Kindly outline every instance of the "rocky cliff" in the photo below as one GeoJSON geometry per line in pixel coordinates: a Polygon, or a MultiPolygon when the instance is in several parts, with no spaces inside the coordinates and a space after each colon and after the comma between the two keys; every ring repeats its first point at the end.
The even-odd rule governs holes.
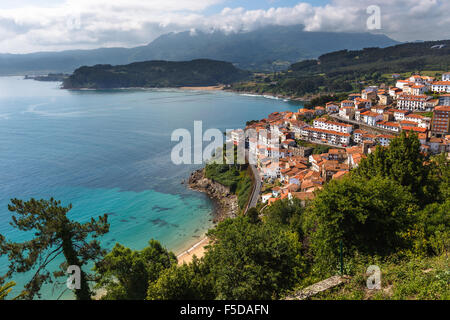
{"type": "Polygon", "coordinates": [[[238,213],[238,205],[237,196],[231,193],[228,187],[224,186],[205,177],[204,169],[200,169],[191,173],[188,182],[188,186],[192,189],[197,191],[206,193],[210,199],[212,199],[215,205],[215,213],[214,222],[219,222],[229,217],[234,218],[238,213]]]}

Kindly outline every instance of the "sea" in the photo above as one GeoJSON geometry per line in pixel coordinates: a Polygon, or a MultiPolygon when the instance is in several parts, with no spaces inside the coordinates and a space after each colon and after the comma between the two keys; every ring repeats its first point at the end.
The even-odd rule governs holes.
{"type": "MultiPolygon", "coordinates": [[[[171,150],[178,142],[170,140],[172,132],[180,128],[189,130],[193,134],[195,121],[202,121],[203,131],[213,127],[221,130],[243,128],[246,121],[265,118],[270,112],[287,110],[294,111],[302,107],[302,103],[251,95],[244,95],[221,91],[203,91],[172,89],[148,89],[82,90],[75,91],[61,89],[61,83],[26,80],[22,77],[0,77],[0,233],[9,240],[19,242],[29,240],[34,234],[15,230],[10,224],[12,213],[7,209],[12,198],[25,200],[54,198],[61,201],[62,205],[73,204],[68,216],[72,219],[84,223],[107,212],[111,230],[100,239],[102,246],[110,250],[116,243],[138,250],[144,248],[150,239],[157,239],[168,249],[177,254],[199,241],[206,231],[213,226],[213,205],[205,195],[188,189],[182,182],[189,177],[190,173],[203,165],[175,165],[171,160],[171,150]]],[[[64,284],[43,286],[41,299],[73,299],[73,292],[63,290],[64,284]]],[[[32,277],[32,272],[14,275],[13,279],[17,284],[11,296],[22,290],[24,284],[32,277]]],[[[7,257],[3,255],[0,259],[0,275],[6,274],[9,263],[7,257]]],[[[48,267],[55,271],[63,259],[58,259],[48,267]]]]}

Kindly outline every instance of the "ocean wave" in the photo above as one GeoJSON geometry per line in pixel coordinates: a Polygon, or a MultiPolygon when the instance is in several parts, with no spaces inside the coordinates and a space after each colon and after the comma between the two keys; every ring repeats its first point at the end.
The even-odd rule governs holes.
{"type": "Polygon", "coordinates": [[[69,117],[78,116],[84,113],[86,113],[81,111],[63,112],[52,112],[40,110],[37,110],[38,107],[41,107],[45,105],[48,105],[48,103],[38,103],[40,104],[35,104],[28,106],[28,108],[24,111],[22,111],[22,114],[30,113],[42,116],[51,117],[69,117]]]}
{"type": "MultiPolygon", "coordinates": [[[[281,100],[283,99],[275,96],[269,95],[253,94],[247,93],[243,93],[245,94],[239,94],[243,96],[254,97],[259,97],[268,99],[277,100],[281,100]]],[[[286,98],[284,101],[288,101],[286,98]]]]}

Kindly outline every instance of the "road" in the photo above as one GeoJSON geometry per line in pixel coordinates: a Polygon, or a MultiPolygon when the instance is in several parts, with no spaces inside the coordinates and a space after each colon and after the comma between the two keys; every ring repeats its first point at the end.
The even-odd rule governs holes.
{"type": "MultiPolygon", "coordinates": [[[[245,211],[245,213],[251,208],[256,206],[260,196],[262,184],[261,178],[258,171],[256,166],[252,164],[249,164],[253,174],[255,183],[250,198],[248,205],[245,211]]],[[[248,150],[247,149],[245,155],[247,162],[248,160],[248,150]]]]}
{"type": "Polygon", "coordinates": [[[252,207],[256,207],[258,201],[260,196],[262,184],[261,178],[257,169],[255,165],[250,165],[251,170],[252,170],[255,181],[255,185],[251,196],[247,210],[252,207]]]}

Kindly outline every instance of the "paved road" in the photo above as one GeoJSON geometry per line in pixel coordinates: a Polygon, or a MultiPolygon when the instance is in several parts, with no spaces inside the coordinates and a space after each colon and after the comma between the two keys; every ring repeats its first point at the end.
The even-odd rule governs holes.
{"type": "Polygon", "coordinates": [[[261,178],[255,165],[250,165],[252,171],[255,179],[255,184],[247,210],[250,208],[255,207],[256,207],[258,201],[260,196],[261,190],[262,185],[261,178]]]}
{"type": "MultiPolygon", "coordinates": [[[[251,164],[249,164],[250,167],[252,171],[254,178],[255,184],[251,194],[250,199],[246,212],[251,208],[256,206],[260,196],[262,184],[261,178],[258,171],[256,166],[251,164]]],[[[248,150],[246,150],[245,156],[248,162],[248,150]]]]}

